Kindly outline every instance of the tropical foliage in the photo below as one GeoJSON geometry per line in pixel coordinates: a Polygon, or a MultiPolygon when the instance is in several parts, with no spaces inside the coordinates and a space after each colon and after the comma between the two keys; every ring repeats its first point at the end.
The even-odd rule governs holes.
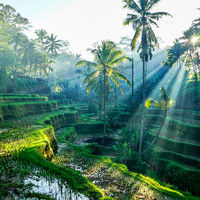
{"type": "Polygon", "coordinates": [[[49,77],[49,73],[53,71],[53,69],[51,66],[54,61],[56,56],[59,55],[60,49],[66,44],[60,40],[57,40],[56,37],[52,33],[49,37],[45,30],[41,29],[35,31],[37,38],[34,40],[29,38],[25,35],[24,30],[29,30],[31,25],[27,18],[23,18],[12,6],[0,4],[0,39],[1,37],[0,46],[0,57],[3,58],[0,62],[0,69],[5,71],[13,77],[22,74],[26,76],[30,76],[34,78],[38,77],[46,79],[49,77]]]}
{"type": "Polygon", "coordinates": [[[183,36],[178,39],[175,41],[173,46],[167,49],[167,59],[164,65],[168,67],[171,67],[179,61],[183,62],[188,71],[192,73],[199,73],[200,71],[200,27],[199,23],[200,19],[195,19],[197,20],[194,20],[191,27],[187,30],[183,32],[183,36]]]}
{"type": "MultiPolygon", "coordinates": [[[[76,65],[76,67],[81,66],[89,66],[94,68],[94,71],[87,76],[84,80],[84,84],[87,84],[86,88],[86,92],[89,92],[90,89],[95,89],[95,87],[97,92],[98,90],[100,95],[100,99],[102,95],[103,93],[104,99],[104,136],[106,133],[106,104],[107,98],[106,93],[107,95],[107,89],[111,89],[111,81],[118,87],[120,87],[123,94],[123,89],[119,81],[119,80],[123,80],[124,81],[129,85],[131,84],[130,83],[128,79],[122,74],[118,67],[120,63],[121,63],[129,59],[127,56],[123,55],[123,52],[117,48],[116,44],[115,44],[111,41],[102,41],[102,43],[97,45],[97,47],[93,49],[89,49],[89,51],[93,54],[94,58],[94,62],[86,61],[88,60],[83,60],[79,61],[76,65]]],[[[100,105],[102,109],[102,100],[101,98],[100,100],[100,105]]]]}

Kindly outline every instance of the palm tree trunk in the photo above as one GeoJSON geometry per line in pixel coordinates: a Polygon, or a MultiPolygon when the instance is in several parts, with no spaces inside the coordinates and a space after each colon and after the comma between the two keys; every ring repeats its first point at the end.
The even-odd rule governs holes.
{"type": "Polygon", "coordinates": [[[103,76],[104,74],[104,132],[103,133],[105,139],[106,131],[106,77],[105,70],[103,76]]]}
{"type": "Polygon", "coordinates": [[[133,106],[134,100],[134,61],[132,57],[132,102],[131,102],[133,106]]]}
{"type": "Polygon", "coordinates": [[[115,111],[117,111],[117,88],[115,84],[115,111]]]}
{"type": "Polygon", "coordinates": [[[100,116],[100,120],[102,120],[102,94],[103,96],[102,87],[102,80],[100,80],[100,87],[99,100],[99,104],[100,116]]]}
{"type": "Polygon", "coordinates": [[[98,148],[101,148],[103,146],[106,134],[106,76],[105,72],[106,74],[105,70],[105,68],[103,72],[104,82],[104,125],[103,136],[100,147],[98,148]]]}
{"type": "Polygon", "coordinates": [[[142,113],[141,128],[140,136],[139,147],[139,155],[141,155],[142,149],[143,136],[144,132],[144,128],[145,114],[145,106],[146,92],[145,93],[146,87],[146,79],[145,81],[146,77],[145,72],[146,71],[145,67],[146,61],[145,63],[145,59],[143,56],[143,92],[142,107],[142,113]]]}
{"type": "Polygon", "coordinates": [[[146,149],[142,152],[141,153],[140,155],[144,154],[156,141],[158,138],[161,132],[163,126],[167,117],[168,111],[169,110],[165,110],[165,112],[163,120],[159,129],[155,137],[152,142],[148,145],[146,149]]]}
{"type": "Polygon", "coordinates": [[[87,95],[88,105],[88,114],[89,112],[90,102],[90,98],[88,93],[87,95]]]}
{"type": "Polygon", "coordinates": [[[29,75],[30,76],[31,76],[32,64],[30,61],[29,65],[30,63],[29,75]]]}
{"type": "Polygon", "coordinates": [[[40,67],[40,78],[42,78],[42,67],[40,67]]]}

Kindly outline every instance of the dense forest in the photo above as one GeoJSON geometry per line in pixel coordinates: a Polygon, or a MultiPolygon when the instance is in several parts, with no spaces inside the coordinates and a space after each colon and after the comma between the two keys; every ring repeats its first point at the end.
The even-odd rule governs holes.
{"type": "Polygon", "coordinates": [[[89,199],[96,200],[128,199],[171,200],[175,199],[196,200],[200,199],[200,31],[200,18],[194,19],[188,29],[174,41],[173,45],[165,48],[159,48],[159,41],[153,29],[158,29],[159,20],[173,17],[169,12],[154,11],[154,7],[162,0],[122,0],[127,16],[124,20],[124,25],[133,27],[132,38],[125,36],[117,43],[110,40],[103,40],[87,47],[93,60],[84,59],[81,55],[71,51],[69,42],[60,39],[53,33],[49,33],[43,29],[36,29],[34,38],[30,37],[28,33],[32,27],[31,22],[9,5],[0,4],[0,199],[12,199],[85,200],[89,199]]]}

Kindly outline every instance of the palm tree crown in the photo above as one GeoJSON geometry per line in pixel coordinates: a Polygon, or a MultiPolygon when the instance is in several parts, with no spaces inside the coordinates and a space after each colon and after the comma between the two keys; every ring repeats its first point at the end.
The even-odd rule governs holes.
{"type": "Polygon", "coordinates": [[[141,42],[142,52],[144,56],[146,61],[147,61],[149,53],[148,52],[148,48],[149,46],[151,50],[151,47],[158,45],[158,41],[156,36],[151,26],[152,25],[158,27],[157,21],[164,16],[171,16],[169,13],[165,12],[156,12],[152,13],[151,10],[162,0],[141,0],[137,3],[133,0],[124,0],[125,4],[124,8],[128,8],[128,9],[133,11],[135,13],[133,14],[128,14],[127,17],[124,22],[124,25],[127,25],[132,24],[135,31],[135,33],[131,43],[131,46],[132,50],[136,47],[136,43],[141,33],[141,42]]]}
{"type": "Polygon", "coordinates": [[[45,50],[46,50],[51,53],[52,56],[54,56],[58,54],[58,52],[63,45],[62,46],[62,42],[61,40],[57,40],[57,36],[54,36],[52,33],[50,36],[46,36],[46,38],[45,45],[46,43],[45,50]]]}
{"type": "Polygon", "coordinates": [[[129,59],[127,56],[123,55],[123,53],[121,50],[117,49],[116,45],[112,42],[110,41],[102,41],[102,44],[97,46],[97,48],[92,49],[88,49],[94,56],[94,62],[92,62],[84,60],[79,61],[76,65],[77,66],[75,67],[84,65],[95,68],[96,69],[85,78],[84,83],[88,83],[88,87],[95,79],[96,81],[98,76],[99,77],[104,74],[105,76],[106,82],[109,86],[110,81],[109,78],[115,83],[119,86],[120,86],[120,84],[117,79],[123,80],[124,81],[129,84],[130,84],[129,80],[124,76],[122,75],[121,71],[117,68],[118,64],[119,64],[129,59]]]}

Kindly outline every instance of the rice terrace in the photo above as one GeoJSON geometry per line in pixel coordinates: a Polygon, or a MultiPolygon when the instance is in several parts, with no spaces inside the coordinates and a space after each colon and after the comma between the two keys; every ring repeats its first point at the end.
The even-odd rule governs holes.
{"type": "Polygon", "coordinates": [[[41,1],[9,0],[1,0],[0,5],[0,200],[142,200],[200,200],[200,0],[173,0],[45,0],[41,1]]]}

